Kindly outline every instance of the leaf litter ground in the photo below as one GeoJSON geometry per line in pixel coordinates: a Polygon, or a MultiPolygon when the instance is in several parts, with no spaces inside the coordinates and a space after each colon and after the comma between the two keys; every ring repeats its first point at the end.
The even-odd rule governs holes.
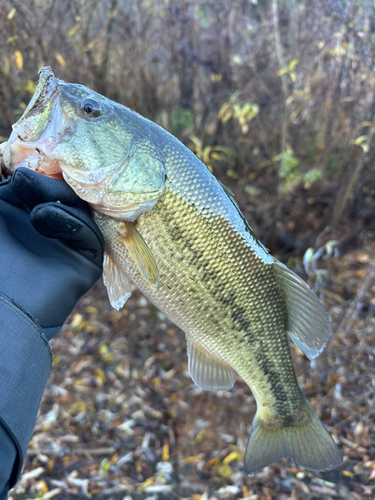
{"type": "Polygon", "coordinates": [[[292,345],[295,367],[300,386],[339,445],[344,457],[344,464],[340,469],[324,473],[311,473],[282,460],[249,479],[242,471],[243,455],[252,420],[256,410],[255,401],[246,385],[239,379],[232,390],[213,393],[200,390],[193,384],[187,372],[185,336],[146,300],[138,291],[134,291],[125,308],[120,313],[110,308],[102,282],[82,299],[62,330],[51,343],[54,359],[54,367],[46,389],[20,482],[10,494],[14,500],[41,498],[69,499],[86,498],[122,500],[217,499],[278,500],[298,499],[315,500],[333,499],[362,500],[375,498],[375,335],[375,269],[374,264],[375,244],[371,243],[361,251],[356,250],[325,263],[329,278],[320,292],[320,297],[330,313],[335,337],[325,353],[312,364],[292,345]]]}

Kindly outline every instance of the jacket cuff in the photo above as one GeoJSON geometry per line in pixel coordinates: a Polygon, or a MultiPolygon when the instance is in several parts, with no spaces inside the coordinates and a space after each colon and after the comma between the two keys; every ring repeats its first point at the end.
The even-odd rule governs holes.
{"type": "Polygon", "coordinates": [[[17,449],[18,455],[14,468],[11,480],[10,487],[14,486],[20,474],[23,462],[34,427],[39,407],[45,386],[50,374],[52,362],[52,355],[49,345],[40,328],[30,315],[8,297],[0,292],[0,421],[13,439],[17,449]]]}

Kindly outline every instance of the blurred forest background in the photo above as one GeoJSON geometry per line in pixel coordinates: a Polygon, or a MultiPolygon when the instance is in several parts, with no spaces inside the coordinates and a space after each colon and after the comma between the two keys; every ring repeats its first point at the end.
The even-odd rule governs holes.
{"type": "Polygon", "coordinates": [[[371,0],[41,0],[1,0],[0,5],[0,140],[6,140],[34,92],[39,67],[50,64],[58,78],[83,84],[135,110],[168,129],[197,154],[214,174],[234,192],[238,204],[259,238],[277,256],[307,280],[330,312],[335,339],[317,362],[311,363],[292,346],[299,383],[338,443],[346,459],[341,470],[323,474],[309,473],[282,461],[250,479],[242,474],[242,457],[255,406],[250,390],[239,380],[232,391],[213,394],[196,389],[186,372],[186,349],[184,336],[135,290],[122,312],[111,311],[101,284],[83,299],[54,343],[55,365],[30,447],[22,481],[14,492],[14,498],[71,498],[84,494],[116,499],[241,498],[268,500],[344,498],[357,500],[375,498],[374,356],[375,296],[375,145],[375,2],[371,0]]]}

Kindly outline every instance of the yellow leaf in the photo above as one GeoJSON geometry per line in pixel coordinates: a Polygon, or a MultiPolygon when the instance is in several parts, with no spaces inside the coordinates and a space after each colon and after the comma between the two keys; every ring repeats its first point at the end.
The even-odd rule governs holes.
{"type": "Polygon", "coordinates": [[[190,136],[190,139],[193,143],[196,148],[201,149],[202,145],[202,141],[197,137],[195,136],[190,136]]]}
{"type": "Polygon", "coordinates": [[[354,142],[355,145],[362,145],[363,143],[363,142],[367,140],[367,135],[363,135],[358,137],[357,137],[354,142]]]}
{"type": "Polygon", "coordinates": [[[36,83],[31,80],[29,80],[26,87],[27,91],[32,95],[33,95],[36,89],[36,83]]]}
{"type": "Polygon", "coordinates": [[[14,57],[17,69],[20,71],[22,70],[23,66],[23,57],[20,51],[18,50],[17,49],[14,53],[14,57]]]}
{"type": "Polygon", "coordinates": [[[143,468],[142,470],[142,457],[140,457],[140,459],[139,457],[135,463],[135,467],[137,471],[138,472],[142,472],[143,468]]]}
{"type": "Polygon", "coordinates": [[[10,67],[9,60],[6,56],[4,59],[4,72],[5,76],[8,76],[10,71],[10,67]]]}
{"type": "Polygon", "coordinates": [[[241,110],[242,110],[241,106],[237,103],[236,102],[233,106],[234,116],[236,118],[238,118],[241,114],[241,110]]]}
{"type": "Polygon", "coordinates": [[[162,455],[162,460],[165,462],[169,460],[169,445],[167,441],[163,444],[162,455]]]}
{"type": "Polygon", "coordinates": [[[201,429],[197,435],[195,439],[196,439],[197,442],[201,442],[207,432],[207,430],[205,429],[201,429]]]}
{"type": "Polygon", "coordinates": [[[289,118],[290,121],[292,122],[303,110],[303,106],[298,106],[291,114],[289,118]]]}
{"type": "Polygon", "coordinates": [[[212,151],[212,147],[210,146],[206,146],[203,151],[202,154],[201,161],[202,159],[203,163],[208,164],[210,163],[210,158],[212,151]]]}
{"type": "Polygon", "coordinates": [[[223,464],[219,466],[218,465],[217,470],[220,475],[221,476],[227,479],[230,478],[233,473],[233,472],[232,468],[228,465],[227,464],[223,464]]]}
{"type": "Polygon", "coordinates": [[[300,61],[297,59],[293,59],[289,64],[288,68],[291,72],[298,63],[300,61]]]}
{"type": "Polygon", "coordinates": [[[103,371],[103,370],[99,369],[101,368],[96,368],[95,373],[97,377],[98,377],[101,382],[105,382],[106,380],[106,376],[103,371]]]}
{"type": "Polygon", "coordinates": [[[228,464],[233,461],[236,461],[239,457],[239,453],[235,451],[232,452],[224,458],[223,463],[224,464],[228,464]]]}
{"type": "Polygon", "coordinates": [[[69,38],[70,37],[73,36],[79,28],[80,27],[80,23],[78,21],[68,32],[67,34],[69,38]]]}
{"type": "Polygon", "coordinates": [[[289,71],[290,70],[286,67],[282,67],[284,68],[281,68],[277,74],[279,75],[277,76],[282,76],[283,74],[287,74],[289,71]]]}
{"type": "Polygon", "coordinates": [[[37,488],[41,490],[43,494],[47,493],[49,491],[48,488],[47,484],[45,480],[41,480],[41,481],[37,483],[37,488]]]}
{"type": "Polygon", "coordinates": [[[193,463],[198,462],[202,460],[204,455],[202,454],[198,454],[198,455],[186,457],[187,458],[183,459],[183,463],[193,463]]]}
{"type": "Polygon", "coordinates": [[[83,316],[80,314],[78,313],[74,315],[72,321],[69,326],[72,328],[76,328],[79,327],[83,320],[83,316]]]}
{"type": "Polygon", "coordinates": [[[220,457],[214,457],[206,462],[206,466],[209,467],[216,467],[220,462],[220,457]]]}
{"type": "Polygon", "coordinates": [[[365,154],[366,153],[369,151],[369,147],[368,143],[364,142],[367,140],[367,135],[363,135],[358,137],[357,137],[354,142],[355,145],[362,147],[362,148],[365,154]]]}
{"type": "Polygon", "coordinates": [[[148,478],[140,485],[140,490],[149,487],[147,486],[151,486],[155,481],[155,478],[152,476],[148,478]]]}
{"type": "Polygon", "coordinates": [[[86,413],[86,406],[85,402],[81,399],[79,399],[73,403],[68,410],[67,410],[69,414],[78,414],[82,412],[86,413]]]}
{"type": "Polygon", "coordinates": [[[225,111],[221,112],[219,118],[222,122],[224,125],[233,115],[232,109],[229,106],[225,111]]]}
{"type": "Polygon", "coordinates": [[[50,458],[48,462],[48,470],[50,473],[53,472],[54,467],[55,463],[55,459],[54,458],[50,458]]]}
{"type": "Polygon", "coordinates": [[[84,47],[83,52],[91,51],[94,46],[96,42],[96,40],[95,39],[90,42],[84,47]]]}
{"type": "Polygon", "coordinates": [[[57,60],[62,67],[65,67],[66,65],[66,63],[63,57],[60,53],[56,53],[55,56],[57,60]]]}
{"type": "Polygon", "coordinates": [[[213,151],[211,154],[211,161],[219,161],[225,159],[225,155],[223,153],[219,152],[217,152],[213,151]]]}
{"type": "Polygon", "coordinates": [[[221,81],[220,80],[222,79],[222,75],[220,74],[211,74],[210,77],[209,76],[211,82],[221,81]]]}
{"type": "Polygon", "coordinates": [[[355,474],[347,470],[343,470],[342,473],[344,475],[348,477],[354,477],[355,474]]]}
{"type": "Polygon", "coordinates": [[[365,127],[372,126],[372,122],[370,121],[365,121],[361,123],[361,127],[365,127]]]}
{"type": "Polygon", "coordinates": [[[99,348],[99,352],[101,355],[104,361],[108,362],[112,360],[113,359],[113,355],[109,352],[108,348],[105,344],[101,344],[99,348]]]}
{"type": "Polygon", "coordinates": [[[56,355],[53,357],[52,366],[56,366],[61,360],[61,356],[57,354],[58,355],[56,355]]]}
{"type": "Polygon", "coordinates": [[[13,18],[16,12],[16,8],[12,8],[8,14],[7,17],[8,20],[14,19],[13,18]]]}

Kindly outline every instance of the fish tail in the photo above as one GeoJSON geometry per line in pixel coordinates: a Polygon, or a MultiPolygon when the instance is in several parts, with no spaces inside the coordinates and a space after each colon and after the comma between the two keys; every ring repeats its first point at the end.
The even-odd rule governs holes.
{"type": "Polygon", "coordinates": [[[323,425],[309,403],[305,399],[305,405],[302,411],[303,415],[299,421],[286,426],[267,426],[261,417],[255,416],[246,449],[244,460],[244,470],[246,474],[251,475],[282,458],[288,458],[308,470],[319,471],[329,470],[338,467],[342,462],[342,456],[336,444],[323,425]]]}

